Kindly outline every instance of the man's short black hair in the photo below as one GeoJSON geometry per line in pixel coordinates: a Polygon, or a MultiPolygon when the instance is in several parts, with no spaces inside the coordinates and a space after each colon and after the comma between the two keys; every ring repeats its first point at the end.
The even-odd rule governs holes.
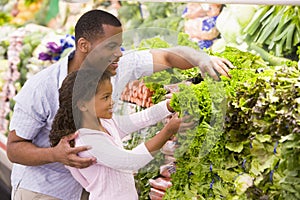
{"type": "Polygon", "coordinates": [[[99,37],[104,34],[103,26],[104,24],[109,25],[115,26],[116,27],[120,27],[122,26],[120,20],[112,14],[102,10],[91,10],[82,15],[78,21],[75,27],[75,41],[77,45],[78,40],[82,37],[91,42],[95,40],[99,37]]]}

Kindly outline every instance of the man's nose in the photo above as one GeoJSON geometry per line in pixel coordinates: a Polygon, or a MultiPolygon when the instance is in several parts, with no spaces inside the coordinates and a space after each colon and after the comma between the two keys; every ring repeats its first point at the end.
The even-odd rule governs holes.
{"type": "Polygon", "coordinates": [[[123,53],[122,54],[121,48],[117,48],[116,53],[115,51],[114,56],[118,57],[122,57],[123,53]]]}

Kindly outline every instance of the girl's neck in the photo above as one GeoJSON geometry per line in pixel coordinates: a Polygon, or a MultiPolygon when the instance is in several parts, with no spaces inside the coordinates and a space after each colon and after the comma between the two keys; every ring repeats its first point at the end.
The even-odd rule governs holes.
{"type": "Polygon", "coordinates": [[[82,126],[81,126],[82,128],[86,128],[100,131],[106,133],[110,135],[109,132],[105,129],[101,123],[101,120],[99,119],[91,121],[90,120],[86,121],[85,120],[82,122],[82,126]]]}

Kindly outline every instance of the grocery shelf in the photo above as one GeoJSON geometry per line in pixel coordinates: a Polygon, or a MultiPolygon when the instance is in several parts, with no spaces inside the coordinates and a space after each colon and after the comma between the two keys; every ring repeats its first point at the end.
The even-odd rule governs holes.
{"type": "Polygon", "coordinates": [[[182,2],[180,3],[189,2],[193,2],[206,3],[210,3],[227,4],[248,4],[267,5],[300,5],[300,0],[191,0],[193,1],[189,0],[138,0],[141,2],[182,2]]]}

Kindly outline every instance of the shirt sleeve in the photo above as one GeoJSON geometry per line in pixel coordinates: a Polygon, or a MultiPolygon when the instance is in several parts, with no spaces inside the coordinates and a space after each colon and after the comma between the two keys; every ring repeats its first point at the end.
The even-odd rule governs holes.
{"type": "Polygon", "coordinates": [[[129,134],[141,129],[155,124],[159,122],[171,114],[173,113],[168,110],[166,100],[165,100],[151,107],[139,112],[128,115],[120,116],[115,116],[114,118],[120,130],[122,131],[120,137],[122,138],[129,134]]]}
{"type": "Polygon", "coordinates": [[[86,134],[79,137],[76,141],[76,146],[87,145],[91,146],[92,148],[86,152],[79,153],[80,156],[84,157],[88,157],[93,156],[97,158],[97,163],[117,170],[123,170],[136,171],[143,167],[153,159],[152,155],[150,153],[147,149],[144,143],[142,143],[132,150],[127,150],[122,148],[118,146],[111,140],[107,136],[100,134],[86,134]]]}
{"type": "Polygon", "coordinates": [[[47,114],[48,106],[46,102],[40,92],[40,88],[36,88],[34,89],[25,85],[22,89],[14,99],[16,102],[14,109],[13,115],[10,123],[9,130],[15,130],[17,135],[25,139],[31,140],[39,133],[40,129],[44,127],[47,121],[47,118],[49,114],[48,112],[47,114]]]}

